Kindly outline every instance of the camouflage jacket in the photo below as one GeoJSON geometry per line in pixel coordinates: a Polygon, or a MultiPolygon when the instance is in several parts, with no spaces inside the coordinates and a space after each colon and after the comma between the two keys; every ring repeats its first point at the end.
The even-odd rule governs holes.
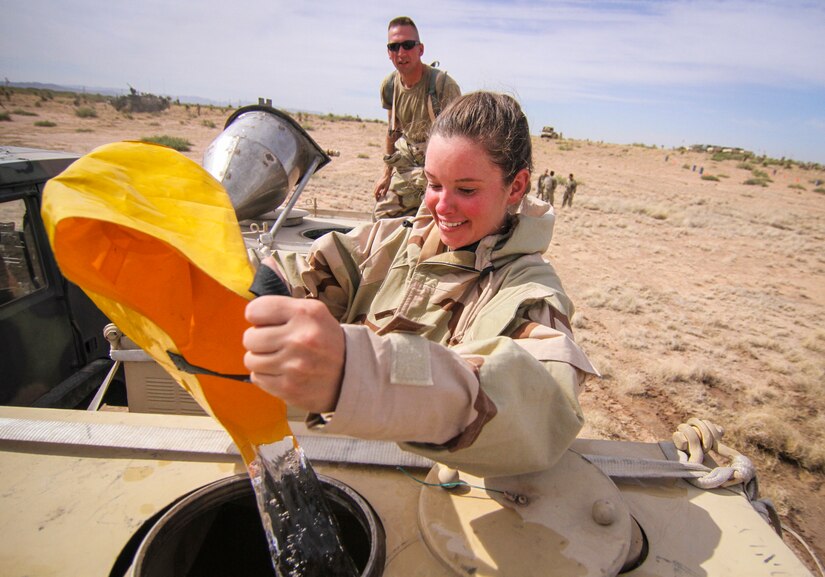
{"type": "Polygon", "coordinates": [[[542,470],[552,465],[568,447],[584,423],[577,397],[586,374],[596,372],[572,338],[569,320],[574,310],[553,268],[541,257],[552,237],[554,216],[548,204],[526,197],[508,232],[484,237],[474,250],[447,251],[425,206],[412,220],[391,219],[360,227],[346,235],[333,233],[316,240],[308,256],[275,252],[276,267],[295,297],[320,298],[343,324],[346,342],[345,370],[340,396],[334,414],[310,416],[310,425],[329,433],[400,442],[403,448],[479,476],[497,476],[542,470]]]}

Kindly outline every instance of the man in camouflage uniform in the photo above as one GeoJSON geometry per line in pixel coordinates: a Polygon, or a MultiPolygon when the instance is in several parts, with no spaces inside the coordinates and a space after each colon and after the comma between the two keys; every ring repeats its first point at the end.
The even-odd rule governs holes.
{"type": "Polygon", "coordinates": [[[549,176],[545,179],[544,184],[545,188],[544,195],[544,200],[550,204],[554,206],[554,195],[557,184],[554,171],[550,171],[549,176]]]}
{"type": "Polygon", "coordinates": [[[426,185],[423,168],[428,133],[431,125],[440,110],[461,94],[456,82],[445,73],[423,63],[424,46],[420,41],[417,27],[409,17],[398,17],[391,21],[388,28],[388,56],[397,70],[384,79],[381,86],[382,107],[388,110],[388,128],[384,161],[386,166],[383,174],[376,182],[373,193],[376,201],[373,216],[374,220],[414,215],[419,207],[426,185]]]}
{"type": "Polygon", "coordinates": [[[548,170],[546,169],[543,174],[540,175],[537,182],[537,186],[536,193],[537,197],[541,199],[541,200],[545,200],[544,195],[544,188],[545,182],[548,177],[548,170]]]}
{"type": "Polygon", "coordinates": [[[574,178],[572,172],[569,176],[568,182],[564,191],[562,207],[566,205],[572,207],[573,198],[577,187],[577,183],[574,178]]]}

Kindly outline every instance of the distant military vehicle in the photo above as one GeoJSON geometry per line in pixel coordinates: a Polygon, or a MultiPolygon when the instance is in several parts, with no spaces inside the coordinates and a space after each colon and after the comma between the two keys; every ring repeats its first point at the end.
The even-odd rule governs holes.
{"type": "Polygon", "coordinates": [[[544,126],[542,129],[541,138],[556,139],[561,138],[561,134],[555,131],[554,127],[550,126],[544,126]]]}

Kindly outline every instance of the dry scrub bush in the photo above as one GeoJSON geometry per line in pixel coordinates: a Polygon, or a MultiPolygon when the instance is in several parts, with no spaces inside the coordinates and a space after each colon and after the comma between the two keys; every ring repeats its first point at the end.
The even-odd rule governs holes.
{"type": "Polygon", "coordinates": [[[640,313],[653,302],[649,289],[612,285],[607,287],[597,287],[589,289],[582,293],[581,298],[587,305],[596,308],[606,308],[611,310],[635,315],[640,313]]]}
{"type": "Polygon", "coordinates": [[[740,445],[744,443],[750,444],[775,455],[779,458],[797,463],[804,468],[813,471],[821,471],[825,469],[825,445],[822,441],[822,428],[825,424],[822,418],[816,419],[819,423],[818,434],[813,434],[809,431],[802,432],[787,418],[772,411],[750,412],[740,416],[735,429],[731,431],[733,437],[740,445]]]}
{"type": "Polygon", "coordinates": [[[649,391],[648,387],[643,376],[637,373],[618,379],[618,382],[616,386],[616,391],[622,395],[641,397],[648,395],[649,391]]]}
{"type": "Polygon", "coordinates": [[[723,385],[723,381],[717,375],[713,370],[701,364],[695,364],[691,366],[684,365],[681,361],[672,359],[666,359],[657,366],[655,372],[656,376],[662,381],[666,383],[688,383],[697,384],[709,387],[718,387],[723,385]]]}
{"type": "Polygon", "coordinates": [[[769,383],[765,383],[761,381],[755,381],[750,383],[742,389],[746,404],[761,406],[767,404],[773,404],[780,396],[778,392],[777,387],[773,382],[769,383]]]}
{"type": "Polygon", "coordinates": [[[688,380],[683,381],[663,381],[656,385],[651,385],[651,389],[660,389],[660,393],[666,397],[669,405],[681,421],[685,421],[691,417],[708,418],[714,422],[725,423],[732,421],[727,411],[719,405],[717,398],[709,394],[709,388],[703,384],[688,380]]]}
{"type": "Polygon", "coordinates": [[[764,360],[764,365],[766,366],[767,370],[773,373],[781,375],[790,375],[796,370],[792,364],[783,359],[769,359],[764,360]]]}
{"type": "Polygon", "coordinates": [[[666,343],[667,348],[672,351],[681,352],[686,350],[687,346],[679,334],[675,334],[669,336],[666,343]]]}
{"type": "Polygon", "coordinates": [[[668,218],[668,222],[676,226],[687,228],[707,228],[711,229],[715,232],[719,231],[729,235],[739,234],[736,218],[726,213],[718,206],[701,203],[700,202],[677,211],[672,211],[668,218]]]}
{"type": "MultiPolygon", "coordinates": [[[[668,396],[673,407],[686,417],[691,417],[710,411],[715,418],[719,418],[718,414],[712,411],[719,407],[717,399],[709,394],[709,388],[719,388],[723,383],[714,371],[703,365],[699,364],[688,366],[676,359],[667,359],[652,369],[654,378],[664,393],[668,396]]],[[[720,418],[720,422],[725,422],[724,418],[720,418]]]]}
{"type": "Polygon", "coordinates": [[[825,369],[822,365],[823,360],[820,358],[817,363],[812,364],[807,362],[801,363],[793,373],[789,375],[790,387],[805,397],[807,401],[807,405],[825,413],[825,407],[822,402],[825,401],[825,369]]]}
{"type": "Polygon", "coordinates": [[[669,218],[671,209],[661,205],[649,205],[637,202],[628,201],[620,198],[588,195],[579,200],[579,205],[585,208],[596,210],[609,214],[635,214],[648,216],[657,220],[665,220],[669,218]]]}
{"type": "Polygon", "coordinates": [[[618,334],[618,338],[621,344],[631,349],[640,350],[649,348],[651,339],[649,331],[641,327],[635,327],[633,328],[622,328],[618,334]]]}
{"type": "Polygon", "coordinates": [[[571,320],[571,327],[578,329],[585,329],[589,328],[589,320],[585,314],[578,311],[574,313],[574,314],[571,320]]]}
{"type": "Polygon", "coordinates": [[[802,342],[803,347],[813,352],[820,353],[825,353],[825,330],[819,329],[815,333],[807,335],[802,342]]]}
{"type": "Polygon", "coordinates": [[[755,349],[768,350],[778,352],[783,352],[783,344],[775,339],[762,335],[747,337],[747,344],[755,349]]]}
{"type": "Polygon", "coordinates": [[[167,135],[156,135],[154,136],[141,138],[141,141],[151,143],[163,145],[178,151],[184,152],[190,150],[192,146],[191,142],[184,138],[167,135]]]}
{"type": "Polygon", "coordinates": [[[80,118],[97,118],[97,111],[92,107],[81,107],[76,109],[75,110],[75,115],[80,118]]]}

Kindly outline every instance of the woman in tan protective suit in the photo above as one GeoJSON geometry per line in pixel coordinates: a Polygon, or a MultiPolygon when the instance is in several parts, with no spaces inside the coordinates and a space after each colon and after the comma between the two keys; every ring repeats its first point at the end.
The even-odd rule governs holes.
{"type": "Polygon", "coordinates": [[[424,204],[413,219],[391,219],[360,227],[345,235],[332,232],[316,241],[308,256],[278,252],[264,263],[274,270],[286,296],[263,296],[248,303],[245,316],[254,325],[244,334],[245,362],[253,382],[262,389],[310,412],[307,423],[324,432],[400,442],[403,448],[476,475],[491,476],[537,471],[551,466],[573,441],[583,422],[577,398],[586,374],[596,372],[573,340],[569,321],[574,311],[554,270],[541,256],[549,247],[554,217],[551,206],[526,196],[533,166],[528,121],[514,98],[484,91],[461,96],[439,116],[432,128],[424,170],[428,181],[424,204]]]}

